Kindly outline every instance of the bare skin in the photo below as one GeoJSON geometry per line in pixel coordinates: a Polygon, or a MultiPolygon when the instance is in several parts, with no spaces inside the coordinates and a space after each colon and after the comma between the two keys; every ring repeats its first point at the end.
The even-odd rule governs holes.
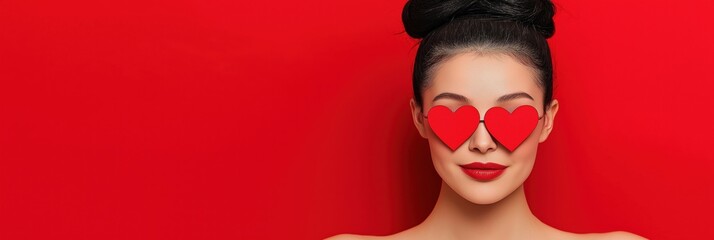
{"type": "Polygon", "coordinates": [[[499,202],[489,205],[476,205],[466,201],[442,183],[442,188],[436,205],[432,212],[421,224],[395,234],[386,236],[378,236],[347,234],[336,235],[326,239],[331,240],[362,240],[379,239],[384,240],[391,239],[395,240],[444,239],[471,239],[475,240],[484,239],[515,239],[550,240],[554,239],[573,240],[603,240],[610,239],[633,240],[647,239],[625,231],[618,231],[603,233],[589,233],[581,234],[562,231],[547,225],[536,218],[528,208],[523,188],[521,187],[506,198],[499,202]]]}
{"type": "Polygon", "coordinates": [[[518,148],[511,152],[494,140],[482,122],[469,139],[455,150],[450,149],[434,134],[424,116],[425,111],[411,98],[410,103],[413,121],[421,136],[429,141],[433,164],[442,181],[439,197],[429,216],[416,226],[388,236],[377,236],[342,234],[326,238],[331,240],[352,239],[401,239],[488,240],[492,239],[505,240],[528,239],[534,240],[571,239],[646,239],[640,236],[624,231],[601,233],[570,233],[552,227],[540,221],[531,211],[526,200],[523,183],[529,175],[535,162],[538,145],[546,140],[554,126],[554,120],[559,107],[558,99],[553,99],[547,107],[543,106],[544,93],[537,83],[534,70],[507,55],[498,53],[480,53],[466,52],[454,56],[446,60],[437,67],[432,83],[423,92],[423,108],[427,110],[436,105],[445,105],[453,110],[467,104],[476,107],[483,118],[487,109],[497,106],[511,110],[520,105],[531,105],[538,110],[538,115],[543,117],[538,123],[535,129],[518,148]],[[476,161],[481,162],[494,162],[508,167],[496,180],[484,182],[476,181],[464,174],[459,165],[476,161]],[[496,101],[499,97],[518,92],[527,93],[503,102],[496,101]],[[435,98],[445,92],[462,96],[455,98],[435,98]]]}

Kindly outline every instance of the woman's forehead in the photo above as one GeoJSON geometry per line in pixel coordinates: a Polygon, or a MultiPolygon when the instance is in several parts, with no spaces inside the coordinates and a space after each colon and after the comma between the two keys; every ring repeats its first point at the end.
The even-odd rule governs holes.
{"type": "Polygon", "coordinates": [[[518,92],[523,92],[531,96],[536,100],[541,97],[542,93],[537,83],[537,77],[535,69],[524,65],[509,55],[501,53],[484,54],[462,53],[454,56],[435,66],[434,73],[428,87],[424,92],[425,99],[430,101],[434,97],[445,92],[458,94],[479,102],[487,101],[493,103],[501,96],[518,92]]]}

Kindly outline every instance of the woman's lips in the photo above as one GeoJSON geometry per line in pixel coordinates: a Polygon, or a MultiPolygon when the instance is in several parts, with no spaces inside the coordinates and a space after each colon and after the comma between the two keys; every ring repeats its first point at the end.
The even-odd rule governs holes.
{"type": "Polygon", "coordinates": [[[460,165],[463,171],[468,175],[477,180],[486,181],[491,180],[497,177],[503,173],[507,167],[499,164],[493,163],[487,163],[473,162],[473,163],[462,165],[460,165]]]}

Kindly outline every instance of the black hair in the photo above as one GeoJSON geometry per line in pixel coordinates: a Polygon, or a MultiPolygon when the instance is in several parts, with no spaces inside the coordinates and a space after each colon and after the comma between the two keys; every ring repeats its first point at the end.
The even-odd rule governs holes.
{"type": "Polygon", "coordinates": [[[555,34],[554,18],[555,8],[552,2],[547,0],[409,0],[403,8],[402,19],[406,33],[413,38],[420,39],[414,65],[413,82],[414,97],[419,107],[423,106],[422,92],[429,84],[436,65],[453,55],[465,52],[494,52],[508,54],[522,63],[535,69],[538,75],[537,83],[544,91],[544,111],[551,104],[553,92],[553,68],[549,45],[546,40],[555,34]]]}

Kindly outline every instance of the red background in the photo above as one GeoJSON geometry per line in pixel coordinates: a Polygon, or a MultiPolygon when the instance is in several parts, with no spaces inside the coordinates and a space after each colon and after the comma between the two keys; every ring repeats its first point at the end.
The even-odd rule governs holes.
{"type": "MultiPolygon", "coordinates": [[[[437,197],[439,180],[429,159],[427,142],[419,137],[409,115],[410,80],[416,42],[404,34],[400,16],[404,1],[49,1],[0,1],[0,239],[319,239],[340,233],[387,235],[416,225],[427,216],[437,197]]],[[[712,57],[714,53],[714,2],[707,0],[676,2],[662,0],[645,2],[557,0],[556,33],[550,40],[556,69],[555,97],[561,102],[552,136],[540,146],[534,171],[525,185],[530,206],[538,218],[558,229],[575,232],[630,231],[651,239],[712,239],[711,217],[714,212],[712,132],[712,57]]]]}

